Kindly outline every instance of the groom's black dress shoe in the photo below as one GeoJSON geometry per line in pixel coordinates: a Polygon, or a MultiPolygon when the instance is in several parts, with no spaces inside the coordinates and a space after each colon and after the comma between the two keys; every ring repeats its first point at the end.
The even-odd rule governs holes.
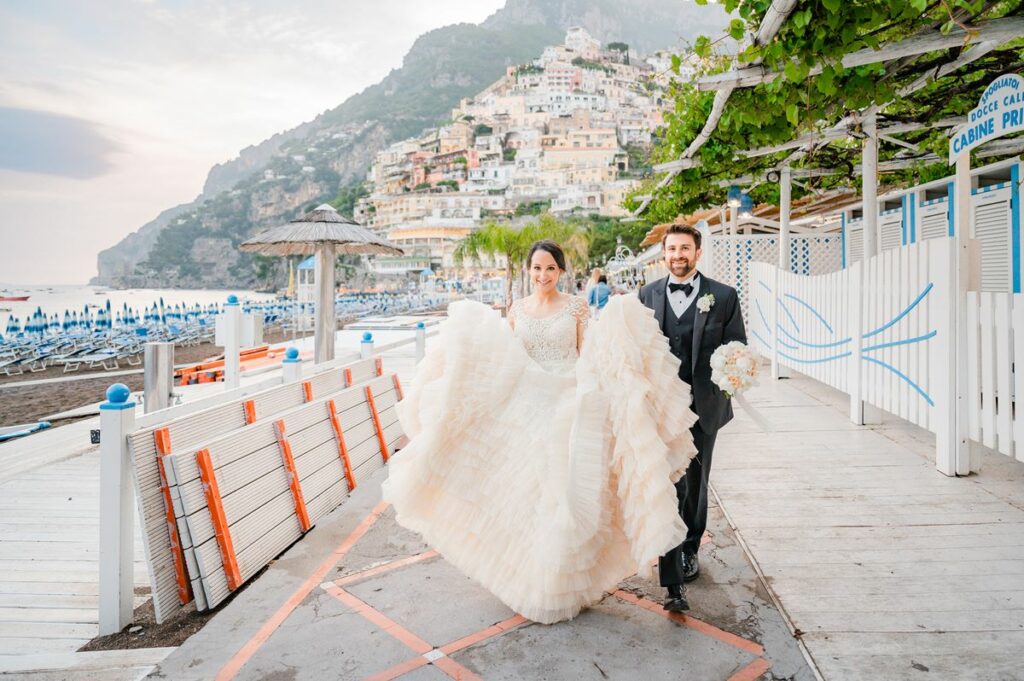
{"type": "Polygon", "coordinates": [[[663,604],[663,609],[670,612],[679,613],[689,610],[689,605],[685,596],[685,591],[682,585],[674,585],[668,587],[668,597],[663,604]]]}
{"type": "Polygon", "coordinates": [[[683,561],[683,574],[684,582],[687,583],[694,581],[699,575],[700,571],[699,562],[696,554],[684,554],[683,561]]]}

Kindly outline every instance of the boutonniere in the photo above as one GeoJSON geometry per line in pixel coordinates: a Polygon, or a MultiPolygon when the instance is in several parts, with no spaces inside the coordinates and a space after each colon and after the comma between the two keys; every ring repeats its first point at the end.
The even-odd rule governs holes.
{"type": "Polygon", "coordinates": [[[708,293],[698,299],[696,304],[699,311],[705,313],[709,311],[715,303],[714,294],[708,293]]]}

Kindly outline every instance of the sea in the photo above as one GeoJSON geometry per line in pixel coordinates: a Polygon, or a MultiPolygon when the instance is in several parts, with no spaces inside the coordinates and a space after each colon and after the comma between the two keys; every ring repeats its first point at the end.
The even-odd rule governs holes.
{"type": "Polygon", "coordinates": [[[93,314],[109,300],[114,314],[121,310],[124,303],[140,312],[163,299],[165,306],[173,307],[177,303],[191,306],[197,304],[225,303],[229,295],[234,294],[241,300],[260,301],[274,299],[274,294],[241,290],[131,289],[120,290],[97,286],[55,285],[51,286],[39,285],[26,286],[0,283],[0,296],[29,296],[29,300],[23,302],[0,301],[0,334],[6,329],[8,318],[13,315],[18,318],[21,325],[39,307],[48,315],[57,314],[62,321],[64,310],[81,312],[87,304],[93,314]]]}

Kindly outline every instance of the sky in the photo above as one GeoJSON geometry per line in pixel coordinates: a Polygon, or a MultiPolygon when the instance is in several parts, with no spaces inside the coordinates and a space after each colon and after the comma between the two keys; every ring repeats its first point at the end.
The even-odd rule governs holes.
{"type": "Polygon", "coordinates": [[[0,284],[83,284],[96,273],[96,254],[176,204],[193,200],[201,191],[207,172],[214,164],[232,159],[243,148],[310,119],[374,83],[398,66],[416,38],[428,30],[459,22],[478,23],[505,4],[503,0],[293,0],[287,4],[268,0],[101,0],[80,3],[52,0],[0,0],[0,284]]]}

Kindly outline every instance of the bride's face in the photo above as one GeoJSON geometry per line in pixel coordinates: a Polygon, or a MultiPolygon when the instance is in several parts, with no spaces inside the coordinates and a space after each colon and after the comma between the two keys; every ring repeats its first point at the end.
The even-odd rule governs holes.
{"type": "Polygon", "coordinates": [[[530,264],[530,273],[531,281],[536,292],[547,293],[555,290],[562,271],[558,266],[551,254],[543,250],[537,250],[533,255],[530,264]]]}

